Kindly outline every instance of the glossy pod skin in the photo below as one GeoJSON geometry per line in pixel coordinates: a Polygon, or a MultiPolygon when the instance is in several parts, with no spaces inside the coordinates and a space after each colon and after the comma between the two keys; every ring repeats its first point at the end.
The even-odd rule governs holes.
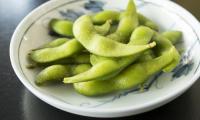
{"type": "Polygon", "coordinates": [[[53,19],[49,22],[49,26],[50,30],[56,33],[61,36],[72,37],[73,37],[72,26],[73,28],[73,22],[68,20],[54,19],[53,19]]]}
{"type": "Polygon", "coordinates": [[[65,65],[54,65],[50,66],[41,71],[37,76],[36,79],[35,83],[38,85],[40,85],[50,82],[56,82],[60,81],[66,76],[70,76],[70,70],[69,66],[65,65]]]}
{"type": "MultiPolygon", "coordinates": [[[[181,40],[182,36],[182,32],[178,31],[168,31],[164,32],[160,35],[163,37],[166,39],[167,39],[173,44],[175,44],[181,40]]],[[[140,62],[149,60],[150,59],[155,58],[155,55],[153,51],[151,50],[149,50],[145,52],[137,61],[141,61],[140,62]]],[[[91,57],[90,60],[91,62],[91,57]]]]}
{"type": "Polygon", "coordinates": [[[105,35],[109,33],[112,21],[111,20],[107,20],[104,24],[97,26],[98,25],[94,26],[94,28],[97,32],[98,34],[105,35]]]}
{"type": "MultiPolygon", "coordinates": [[[[71,57],[71,56],[84,50],[83,46],[75,39],[70,40],[66,38],[59,38],[61,39],[56,39],[56,40],[49,43],[40,48],[36,49],[35,49],[30,53],[30,57],[34,62],[39,63],[47,63],[59,60],[67,57],[71,57]]],[[[111,21],[109,20],[102,25],[100,26],[95,26],[96,29],[94,30],[97,31],[99,35],[100,34],[104,35],[108,33],[110,28],[111,21]]]]}
{"type": "Polygon", "coordinates": [[[62,81],[64,77],[69,76],[75,75],[85,71],[87,70],[92,66],[89,64],[81,64],[79,65],[72,65],[74,66],[66,65],[53,65],[48,67],[43,70],[37,75],[35,83],[38,85],[42,85],[50,83],[56,83],[56,82],[58,83],[62,81]]]}
{"type": "Polygon", "coordinates": [[[165,31],[167,32],[163,32],[161,35],[169,40],[171,40],[169,41],[173,44],[176,44],[180,39],[181,41],[182,36],[182,32],[178,31],[165,31]]]}
{"type": "Polygon", "coordinates": [[[175,58],[176,60],[176,54],[175,56],[176,50],[174,47],[165,46],[166,41],[162,39],[160,39],[158,46],[157,44],[157,49],[159,49],[159,51],[160,52],[156,53],[161,55],[155,58],[147,60],[149,61],[144,61],[136,63],[130,66],[113,78],[107,80],[102,81],[96,80],[86,82],[74,83],[74,86],[75,90],[81,94],[88,96],[95,96],[107,94],[111,93],[116,91],[129,89],[137,86],[144,83],[149,77],[156,73],[160,71],[167,66],[172,63],[175,58]]]}
{"type": "Polygon", "coordinates": [[[121,13],[119,20],[119,23],[117,28],[115,32],[107,36],[109,38],[123,43],[127,43],[133,30],[139,25],[138,21],[138,17],[135,4],[134,4],[133,0],[129,0],[128,6],[127,7],[125,11],[121,13]]]}
{"type": "Polygon", "coordinates": [[[60,59],[56,61],[50,62],[52,63],[46,63],[48,64],[52,64],[50,65],[57,64],[89,64],[90,62],[90,55],[87,53],[81,53],[79,54],[73,55],[73,56],[61,59],[60,59]]]}
{"type": "MultiPolygon", "coordinates": [[[[89,53],[85,52],[82,52],[77,54],[70,56],[72,57],[68,57],[60,59],[59,59],[55,61],[44,63],[34,63],[37,64],[39,66],[47,66],[57,64],[86,64],[88,63],[89,65],[90,61],[90,57],[89,53]]],[[[51,48],[59,46],[65,43],[66,42],[67,42],[71,39],[63,38],[60,38],[56,39],[42,46],[40,49],[47,48],[51,48]]]]}
{"type": "MultiPolygon", "coordinates": [[[[166,39],[167,39],[175,46],[180,42],[181,44],[182,40],[182,32],[181,31],[177,31],[171,30],[173,31],[168,31],[164,32],[161,34],[163,38],[164,37],[166,39]]],[[[177,49],[181,54],[180,48],[177,48],[177,49]]]]}
{"type": "Polygon", "coordinates": [[[166,54],[164,55],[154,59],[143,62],[137,63],[130,66],[123,71],[119,74],[113,78],[105,81],[101,81],[95,80],[87,82],[74,83],[74,86],[75,90],[81,94],[88,96],[97,96],[111,93],[115,91],[124,90],[132,88],[144,83],[150,76],[156,73],[162,69],[164,67],[170,63],[172,59],[171,60],[170,54],[166,54]]]}
{"type": "MultiPolygon", "coordinates": [[[[102,11],[92,16],[92,18],[95,24],[96,23],[101,24],[108,20],[113,20],[111,21],[119,22],[121,13],[117,11],[105,10],[106,11],[102,11]]],[[[149,27],[154,30],[157,31],[159,30],[159,28],[157,24],[156,24],[151,20],[146,17],[140,13],[138,13],[138,18],[139,24],[145,26],[149,27]]]]}
{"type": "MultiPolygon", "coordinates": [[[[73,34],[73,22],[68,20],[56,19],[52,19],[49,24],[50,31],[52,31],[58,35],[61,36],[67,37],[71,37],[75,36],[73,34]]],[[[98,33],[102,35],[104,35],[108,33],[111,25],[111,20],[108,19],[104,21],[102,25],[95,25],[95,29],[97,32],[98,33]]]]}
{"type": "Polygon", "coordinates": [[[101,24],[108,20],[112,20],[114,22],[118,22],[119,20],[120,13],[116,11],[109,10],[105,10],[100,12],[99,12],[91,16],[93,18],[91,18],[94,24],[101,24]]]}
{"type": "MultiPolygon", "coordinates": [[[[162,46],[162,49],[166,49],[166,51],[172,49],[174,49],[174,51],[175,52],[171,53],[171,57],[172,55],[174,59],[173,59],[172,63],[162,70],[165,72],[169,72],[171,71],[179,64],[181,56],[180,55],[178,51],[175,47],[170,41],[171,40],[169,40],[163,36],[158,34],[155,34],[154,39],[158,46],[162,46]]],[[[156,55],[158,56],[162,54],[163,53],[159,51],[161,51],[160,48],[161,47],[155,47],[153,50],[155,54],[156,55]]]]}
{"type": "Polygon", "coordinates": [[[75,65],[71,66],[71,76],[79,74],[88,70],[91,68],[91,64],[78,64],[80,65],[75,65]]]}
{"type": "Polygon", "coordinates": [[[154,43],[153,44],[141,45],[131,45],[123,44],[108,38],[104,36],[98,34],[94,31],[94,27],[91,20],[90,16],[84,15],[83,15],[75,21],[73,28],[74,34],[77,40],[90,52],[94,54],[106,57],[119,57],[131,55],[144,51],[150,48],[154,43]]]}
{"type": "MultiPolygon", "coordinates": [[[[125,57],[117,58],[110,58],[98,56],[92,55],[93,58],[90,58],[92,62],[93,66],[90,70],[87,71],[82,73],[75,76],[69,77],[64,78],[64,83],[73,83],[78,82],[89,81],[94,79],[103,80],[114,76],[117,74],[127,66],[136,60],[142,53],[137,53],[137,54],[125,57]]],[[[140,45],[147,44],[151,39],[153,37],[154,31],[147,27],[146,27],[140,26],[142,27],[138,27],[132,34],[129,44],[134,45],[140,45]]],[[[152,47],[154,47],[153,45],[152,47]]]]}
{"type": "Polygon", "coordinates": [[[58,60],[64,58],[69,57],[83,50],[84,49],[82,45],[75,39],[71,39],[73,40],[70,40],[56,47],[50,48],[46,48],[33,51],[30,54],[30,56],[32,60],[38,63],[46,63],[58,60]]]}
{"type": "Polygon", "coordinates": [[[43,67],[45,67],[58,64],[66,65],[67,64],[90,64],[90,55],[87,53],[79,53],[81,54],[74,55],[70,57],[60,59],[55,61],[43,63],[37,63],[33,61],[30,62],[32,63],[28,65],[27,68],[43,67]]]}

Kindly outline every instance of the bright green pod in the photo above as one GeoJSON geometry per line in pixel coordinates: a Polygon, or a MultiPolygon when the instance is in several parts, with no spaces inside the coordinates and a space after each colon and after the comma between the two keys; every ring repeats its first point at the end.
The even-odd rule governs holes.
{"type": "Polygon", "coordinates": [[[84,95],[89,96],[97,96],[111,93],[116,91],[123,90],[131,89],[132,88],[142,84],[150,77],[154,74],[160,71],[166,66],[171,63],[173,59],[170,54],[174,51],[171,48],[171,50],[166,52],[162,55],[158,57],[157,58],[142,62],[136,63],[130,66],[123,71],[119,74],[113,78],[108,80],[104,81],[95,80],[86,82],[74,83],[74,87],[77,92],[84,95]]]}
{"type": "Polygon", "coordinates": [[[67,76],[70,76],[70,70],[69,66],[65,65],[53,65],[51,66],[50,66],[41,71],[37,76],[36,79],[35,83],[38,85],[40,85],[51,82],[58,82],[62,81],[63,78],[67,76]]]}
{"type": "MultiPolygon", "coordinates": [[[[79,74],[75,76],[69,77],[64,78],[64,83],[71,83],[89,81],[94,79],[103,80],[112,77],[119,73],[120,71],[133,62],[143,53],[139,53],[137,54],[125,57],[117,58],[110,58],[99,56],[91,55],[91,59],[90,57],[91,62],[94,66],[89,70],[83,73],[79,74]]],[[[153,32],[150,28],[141,26],[142,27],[138,27],[133,33],[130,40],[129,44],[134,45],[141,45],[146,44],[150,41],[154,34],[154,30],[153,32]]]]}
{"type": "Polygon", "coordinates": [[[46,66],[58,64],[89,64],[90,62],[90,55],[87,53],[79,53],[81,54],[74,55],[70,57],[63,58],[52,62],[40,64],[37,65],[39,66],[46,66]]]}
{"type": "Polygon", "coordinates": [[[88,96],[95,96],[102,95],[114,92],[116,91],[129,89],[135,87],[144,83],[150,77],[156,73],[164,69],[170,65],[170,67],[172,63],[174,66],[174,61],[176,61],[179,54],[176,49],[171,43],[170,41],[164,38],[160,35],[156,34],[154,39],[157,43],[157,45],[154,49],[155,54],[156,52],[157,57],[155,58],[151,58],[146,61],[140,61],[128,67],[124,70],[114,77],[107,80],[102,81],[94,79],[94,80],[86,82],[75,83],[74,86],[75,90],[81,94],[88,96]]]}
{"type": "Polygon", "coordinates": [[[132,32],[139,24],[138,21],[138,17],[135,4],[134,4],[133,0],[129,0],[128,6],[127,7],[125,11],[121,13],[120,18],[119,24],[117,28],[116,32],[113,33],[107,36],[108,37],[112,39],[123,43],[127,43],[132,32]]]}
{"type": "Polygon", "coordinates": [[[97,13],[94,15],[92,15],[92,20],[94,23],[95,24],[101,24],[106,22],[104,21],[111,20],[114,22],[115,22],[119,21],[120,13],[116,11],[107,10],[103,10],[105,11],[102,11],[98,13],[97,13]]]}
{"type": "MultiPolygon", "coordinates": [[[[181,39],[182,35],[183,34],[179,31],[166,31],[168,32],[164,32],[160,35],[162,36],[158,35],[156,36],[161,36],[159,37],[157,37],[157,43],[159,43],[159,40],[163,41],[167,41],[166,42],[165,44],[166,48],[170,49],[172,47],[176,47],[172,44],[175,44],[181,39]]],[[[173,58],[176,58],[170,65],[163,69],[164,72],[169,72],[171,71],[176,67],[180,60],[180,56],[177,50],[175,50],[177,51],[173,53],[175,53],[174,55],[175,57],[173,58]]],[[[140,61],[145,61],[149,59],[154,58],[155,56],[154,52],[151,50],[149,50],[145,52],[138,60],[138,61],[142,62],[140,61]]]]}
{"type": "Polygon", "coordinates": [[[105,35],[109,33],[111,26],[112,21],[111,20],[107,20],[103,25],[98,25],[100,26],[95,25],[94,27],[98,34],[105,35]]]}
{"type": "Polygon", "coordinates": [[[42,67],[54,65],[59,64],[65,65],[70,64],[90,64],[90,55],[87,53],[82,53],[80,54],[74,55],[70,57],[60,59],[55,61],[44,63],[37,63],[33,61],[30,61],[30,64],[27,65],[27,68],[31,68],[29,69],[37,67],[42,67]]]}
{"type": "MultiPolygon", "coordinates": [[[[96,23],[101,24],[108,20],[112,20],[113,21],[118,22],[120,21],[120,17],[122,13],[121,13],[117,11],[105,10],[106,11],[102,11],[92,16],[93,21],[98,21],[93,23],[96,23]]],[[[148,18],[146,17],[142,14],[138,12],[138,14],[137,12],[139,24],[145,26],[149,27],[154,30],[157,31],[159,30],[159,28],[157,24],[148,18]]]]}
{"type": "Polygon", "coordinates": [[[73,33],[72,30],[73,26],[73,22],[68,20],[54,19],[52,19],[49,24],[50,30],[51,30],[56,33],[62,36],[71,37],[73,37],[73,33]]]}
{"type": "Polygon", "coordinates": [[[86,15],[83,15],[75,21],[73,28],[74,34],[76,39],[90,52],[97,55],[108,57],[119,57],[133,55],[144,51],[151,48],[153,46],[155,46],[155,43],[153,43],[145,45],[131,45],[123,44],[96,33],[90,17],[86,15]]]}
{"type": "Polygon", "coordinates": [[[89,64],[81,64],[77,65],[53,65],[46,68],[41,71],[37,76],[35,82],[38,85],[42,85],[50,83],[61,83],[61,81],[62,81],[64,77],[69,76],[75,75],[83,72],[89,69],[90,69],[91,65],[89,64]]]}
{"type": "Polygon", "coordinates": [[[89,64],[78,64],[80,65],[75,65],[71,67],[71,75],[76,75],[86,71],[90,69],[91,67],[91,65],[89,64]]]}
{"type": "MultiPolygon", "coordinates": [[[[75,39],[70,40],[66,38],[58,38],[60,39],[56,39],[56,40],[49,43],[48,43],[40,48],[34,49],[30,54],[30,58],[34,61],[38,63],[47,63],[51,62],[65,58],[69,57],[77,53],[78,53],[84,49],[80,43],[75,39]]],[[[109,32],[111,22],[109,19],[106,23],[100,26],[95,26],[96,30],[98,33],[99,34],[105,35],[106,34],[109,32]]]]}
{"type": "Polygon", "coordinates": [[[165,31],[167,32],[162,32],[164,33],[160,34],[172,42],[172,44],[176,44],[180,39],[181,41],[182,36],[182,32],[180,31],[165,31]]]}
{"type": "MultiPolygon", "coordinates": [[[[61,36],[69,37],[73,37],[73,22],[68,20],[54,19],[52,19],[49,24],[50,28],[50,30],[56,33],[61,36]]],[[[111,20],[106,20],[103,25],[95,25],[95,28],[98,33],[102,35],[104,35],[108,33],[111,25],[109,24],[111,24],[111,20]]]]}
{"type": "MultiPolygon", "coordinates": [[[[163,36],[158,34],[157,33],[154,37],[154,41],[156,42],[158,46],[162,46],[163,48],[167,50],[174,49],[174,52],[170,55],[174,58],[172,63],[162,70],[165,72],[169,72],[171,71],[179,64],[181,57],[178,51],[175,47],[170,41],[171,40],[169,40],[163,36]]],[[[155,47],[153,50],[156,55],[159,56],[161,54],[163,53],[159,51],[161,51],[160,48],[161,47],[155,47]]]]}
{"type": "Polygon", "coordinates": [[[59,46],[51,48],[46,48],[33,51],[30,54],[30,56],[32,60],[38,63],[46,63],[50,62],[64,58],[69,57],[77,53],[78,53],[84,49],[80,43],[75,39],[71,39],[73,40],[70,40],[63,44],[59,46]]]}

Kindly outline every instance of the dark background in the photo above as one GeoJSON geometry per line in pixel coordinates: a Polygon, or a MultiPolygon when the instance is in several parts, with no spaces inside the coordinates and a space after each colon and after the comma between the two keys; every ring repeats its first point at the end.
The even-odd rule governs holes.
{"type": "MultiPolygon", "coordinates": [[[[37,98],[24,87],[15,74],[11,66],[9,56],[9,46],[10,40],[15,28],[22,19],[32,10],[41,4],[48,0],[0,0],[0,120],[55,120],[55,119],[59,120],[76,119],[91,120],[96,118],[84,117],[67,113],[52,107],[37,98]]],[[[125,120],[131,119],[132,120],[200,120],[200,81],[198,80],[190,89],[178,98],[171,102],[159,108],[149,112],[129,117],[123,118],[125,120]]],[[[200,20],[200,0],[173,0],[184,7],[190,11],[200,20]]]]}

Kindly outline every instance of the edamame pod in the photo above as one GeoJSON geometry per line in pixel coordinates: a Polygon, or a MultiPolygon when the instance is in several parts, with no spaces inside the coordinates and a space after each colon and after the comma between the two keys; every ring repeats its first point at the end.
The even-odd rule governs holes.
{"type": "Polygon", "coordinates": [[[96,13],[96,14],[92,16],[92,20],[94,23],[95,24],[101,24],[108,20],[112,20],[114,22],[118,22],[119,21],[120,13],[116,11],[106,10],[103,11],[98,13],[96,13]]]}
{"type": "Polygon", "coordinates": [[[182,32],[178,31],[168,31],[166,32],[162,32],[164,33],[160,34],[172,42],[172,44],[176,44],[181,38],[182,36],[182,32]]]}
{"type": "Polygon", "coordinates": [[[94,26],[94,27],[98,34],[104,35],[108,34],[111,26],[111,22],[113,22],[111,20],[107,20],[103,25],[99,26],[95,25],[97,26],[94,26]]]}
{"type": "Polygon", "coordinates": [[[72,66],[70,72],[71,70],[71,75],[74,75],[79,74],[88,70],[92,67],[91,66],[90,64],[81,64],[77,65],[74,65],[72,66]]]}
{"type": "Polygon", "coordinates": [[[69,66],[65,65],[54,65],[50,66],[41,71],[37,76],[36,79],[35,83],[38,85],[42,85],[42,84],[50,82],[55,82],[62,81],[63,78],[67,76],[70,76],[70,70],[69,66]]]}
{"type": "MultiPolygon", "coordinates": [[[[176,47],[172,45],[178,42],[177,41],[181,39],[181,32],[179,31],[167,31],[169,32],[165,32],[160,35],[158,35],[158,32],[156,36],[158,37],[154,37],[155,41],[159,44],[161,44],[166,47],[165,48],[166,50],[169,49],[173,48],[175,49],[172,55],[173,57],[174,55],[174,59],[172,63],[162,70],[165,72],[169,72],[171,71],[176,67],[180,60],[180,56],[178,52],[179,51],[174,48],[176,47]]],[[[145,61],[149,59],[154,58],[155,56],[154,52],[151,50],[149,50],[145,52],[138,60],[138,61],[142,62],[140,61],[145,61]]],[[[158,56],[162,53],[158,52],[160,51],[157,46],[156,48],[154,48],[158,56]]]]}
{"type": "Polygon", "coordinates": [[[86,53],[82,53],[80,54],[74,55],[70,57],[65,58],[50,62],[44,63],[37,63],[33,61],[29,61],[32,62],[25,67],[32,69],[31,68],[39,67],[43,67],[52,65],[61,64],[65,65],[68,64],[90,64],[90,55],[86,53]]]}
{"type": "MultiPolygon", "coordinates": [[[[58,60],[64,58],[72,56],[72,55],[81,51],[84,49],[80,43],[75,39],[69,40],[65,38],[60,38],[43,46],[44,49],[39,48],[32,51],[30,54],[32,60],[38,63],[47,63],[58,60]]],[[[111,21],[109,19],[106,23],[100,26],[95,26],[95,27],[99,33],[100,34],[107,34],[109,31],[111,21]]]]}
{"type": "Polygon", "coordinates": [[[90,52],[97,55],[108,57],[119,57],[133,55],[141,52],[151,48],[153,46],[155,46],[155,43],[153,43],[145,45],[131,45],[123,44],[108,38],[98,34],[94,31],[94,27],[93,25],[90,17],[86,15],[83,15],[75,21],[73,28],[74,34],[77,40],[90,52]]]}
{"type": "Polygon", "coordinates": [[[71,39],[73,40],[68,41],[65,43],[59,46],[51,48],[46,48],[38,50],[32,51],[30,54],[31,59],[36,62],[39,63],[46,63],[50,62],[64,58],[69,57],[83,50],[84,49],[82,45],[75,39],[71,39]]]}
{"type": "Polygon", "coordinates": [[[72,26],[73,28],[73,22],[68,20],[54,19],[52,19],[49,24],[50,30],[62,36],[71,37],[73,37],[72,26]]]}
{"type": "Polygon", "coordinates": [[[129,89],[137,86],[144,83],[149,77],[158,72],[163,68],[172,62],[173,59],[170,54],[174,51],[172,50],[168,51],[170,52],[166,52],[162,55],[161,56],[154,59],[143,62],[136,63],[130,66],[123,71],[119,74],[113,78],[108,80],[104,81],[95,80],[86,82],[74,83],[74,86],[75,90],[81,94],[88,96],[95,96],[102,95],[114,92],[116,91],[129,89]]]}
{"type": "MultiPolygon", "coordinates": [[[[180,61],[180,57],[181,58],[179,53],[177,49],[173,45],[170,41],[161,35],[157,34],[155,34],[154,39],[158,46],[162,46],[163,48],[164,49],[169,50],[173,48],[174,50],[174,52],[170,55],[174,58],[172,63],[170,65],[163,69],[164,72],[169,72],[173,70],[177,65],[180,61]]],[[[156,47],[153,49],[155,54],[159,56],[161,53],[162,55],[162,51],[160,51],[160,47],[156,47]]]]}
{"type": "MultiPolygon", "coordinates": [[[[136,60],[142,53],[139,53],[137,54],[125,57],[119,58],[108,58],[99,56],[91,55],[95,58],[90,58],[93,59],[91,62],[94,66],[89,70],[75,76],[69,77],[64,78],[64,83],[71,83],[89,81],[94,79],[103,80],[114,76],[127,66],[136,60]]],[[[154,33],[150,28],[141,26],[142,27],[138,27],[133,33],[130,40],[129,44],[135,45],[139,45],[146,44],[150,41],[153,36],[154,33]]]]}
{"type": "MultiPolygon", "coordinates": [[[[73,26],[73,22],[68,20],[54,19],[52,19],[49,24],[50,28],[50,30],[61,36],[69,37],[73,37],[73,32],[72,30],[73,26]]],[[[108,33],[110,28],[111,20],[106,20],[103,25],[95,25],[95,29],[97,32],[98,33],[102,35],[104,35],[108,33]]]]}
{"type": "MultiPolygon", "coordinates": [[[[92,18],[95,24],[96,23],[101,24],[108,20],[112,20],[116,22],[119,22],[121,13],[117,11],[106,10],[101,12],[100,12],[92,16],[92,18]]],[[[153,21],[146,17],[142,14],[138,12],[137,15],[138,13],[138,18],[139,24],[145,26],[149,27],[154,30],[156,31],[160,30],[159,29],[158,25],[153,22],[153,21]]]]}
{"type": "Polygon", "coordinates": [[[35,83],[38,85],[42,85],[46,83],[57,82],[61,82],[64,77],[78,74],[87,70],[92,66],[89,64],[81,64],[79,65],[72,65],[74,66],[66,65],[53,65],[48,67],[43,70],[37,75],[35,83]]]}
{"type": "Polygon", "coordinates": [[[116,32],[113,33],[107,36],[108,37],[112,39],[123,43],[127,43],[132,32],[139,24],[138,21],[138,17],[135,4],[134,4],[133,0],[129,0],[129,2],[127,8],[124,12],[121,13],[120,18],[119,24],[117,29],[116,32]]]}
{"type": "Polygon", "coordinates": [[[89,64],[90,62],[90,55],[86,53],[79,53],[81,54],[73,55],[73,56],[61,59],[51,62],[48,63],[38,64],[38,66],[46,66],[58,64],[89,64]]]}
{"type": "Polygon", "coordinates": [[[155,41],[158,43],[155,49],[158,56],[157,58],[152,59],[148,59],[148,61],[144,61],[136,63],[132,65],[113,78],[105,81],[99,81],[94,79],[93,81],[84,82],[80,83],[75,83],[74,86],[75,90],[84,95],[90,96],[94,96],[106,94],[116,91],[121,90],[129,89],[134,87],[145,82],[150,76],[160,71],[168,66],[174,62],[177,58],[176,58],[178,54],[176,48],[172,46],[170,41],[166,39],[160,38],[160,35],[156,35],[155,41]]]}

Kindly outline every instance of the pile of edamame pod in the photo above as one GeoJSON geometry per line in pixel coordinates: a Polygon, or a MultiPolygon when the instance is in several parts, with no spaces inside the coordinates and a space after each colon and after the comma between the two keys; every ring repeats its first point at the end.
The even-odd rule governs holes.
{"type": "Polygon", "coordinates": [[[83,15],[73,22],[68,20],[52,19],[49,24],[51,32],[52,31],[61,37],[31,51],[28,55],[32,62],[32,66],[44,68],[36,77],[35,83],[39,86],[58,83],[73,84],[74,89],[80,94],[88,96],[94,96],[103,95],[122,90],[130,89],[142,85],[153,75],[161,71],[166,72],[170,72],[179,64],[180,58],[180,54],[174,45],[181,39],[182,33],[179,31],[167,31],[159,34],[159,27],[152,21],[137,11],[133,0],[129,0],[127,7],[124,11],[120,12],[116,11],[108,10],[101,11],[97,13],[88,15],[83,15]]]}

